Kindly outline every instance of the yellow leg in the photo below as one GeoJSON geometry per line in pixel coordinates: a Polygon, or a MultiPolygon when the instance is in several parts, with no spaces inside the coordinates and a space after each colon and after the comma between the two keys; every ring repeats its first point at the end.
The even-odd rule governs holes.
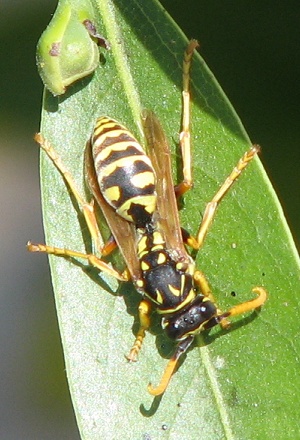
{"type": "Polygon", "coordinates": [[[63,257],[78,258],[84,259],[88,261],[90,265],[113,276],[117,279],[121,281],[129,281],[129,274],[125,271],[121,274],[106,263],[93,254],[87,254],[67,249],[50,246],[43,244],[35,244],[28,241],[27,248],[30,252],[41,252],[49,254],[63,257]]]}
{"type": "Polygon", "coordinates": [[[140,326],[134,343],[131,349],[129,355],[125,357],[131,362],[136,361],[138,354],[141,349],[145,335],[146,330],[148,330],[150,323],[151,303],[147,300],[142,300],[139,305],[138,312],[139,310],[139,318],[140,326]]]}
{"type": "MultiPolygon", "coordinates": [[[[194,278],[195,282],[199,287],[203,295],[216,305],[216,302],[209,285],[207,279],[202,271],[198,270],[196,270],[194,274],[194,278]]],[[[229,327],[230,323],[225,317],[220,321],[220,326],[225,329],[229,327]]],[[[222,315],[222,311],[217,308],[217,311],[218,315],[222,315]]]]}
{"type": "MultiPolygon", "coordinates": [[[[89,231],[98,251],[102,254],[102,249],[101,245],[102,241],[101,235],[98,226],[94,210],[94,202],[89,203],[82,198],[70,173],[64,165],[60,157],[48,141],[43,137],[41,133],[35,135],[35,139],[46,153],[60,172],[67,183],[81,210],[85,218],[89,231]]],[[[87,254],[67,249],[44,245],[45,244],[33,244],[29,242],[27,245],[27,249],[31,252],[42,252],[58,256],[76,258],[81,258],[87,260],[90,264],[98,269],[107,273],[122,281],[128,281],[129,275],[127,271],[125,271],[121,274],[95,255],[91,254],[87,254]]],[[[114,248],[113,242],[106,247],[105,256],[114,248]]]]}
{"type": "Polygon", "coordinates": [[[215,303],[215,299],[214,298],[207,280],[203,272],[199,270],[196,270],[194,274],[194,278],[195,282],[199,287],[203,295],[207,297],[208,299],[214,303],[215,303]]]}
{"type": "Polygon", "coordinates": [[[35,136],[35,140],[46,153],[51,160],[62,175],[69,187],[78,204],[78,205],[84,216],[89,230],[93,240],[96,246],[101,254],[101,235],[97,224],[96,217],[94,211],[94,202],[89,203],[83,199],[77,188],[72,176],[63,163],[60,157],[56,152],[50,143],[45,139],[41,133],[37,133],[35,136]]]}
{"type": "Polygon", "coordinates": [[[212,200],[208,203],[204,212],[203,218],[199,228],[198,232],[194,241],[191,237],[190,244],[196,249],[201,248],[209,228],[212,222],[217,208],[219,204],[225,195],[239,176],[249,163],[256,155],[260,151],[260,147],[257,145],[253,145],[250,150],[247,151],[239,161],[231,173],[227,178],[215,195],[212,200]]]}
{"type": "Polygon", "coordinates": [[[196,40],[191,40],[184,54],[183,69],[183,80],[182,103],[182,124],[180,136],[180,144],[183,166],[183,181],[175,187],[176,196],[178,197],[182,195],[192,187],[191,164],[190,131],[190,72],[193,53],[199,45],[196,40]]]}
{"type": "Polygon", "coordinates": [[[111,235],[104,245],[102,249],[102,256],[106,256],[112,254],[110,253],[118,247],[118,246],[113,235],[111,235]]]}
{"type": "MultiPolygon", "coordinates": [[[[190,133],[190,72],[193,53],[199,45],[196,40],[191,40],[184,54],[183,69],[182,113],[182,126],[180,136],[180,143],[183,166],[183,181],[175,187],[176,196],[179,197],[193,187],[191,168],[191,156],[190,133]]],[[[245,153],[236,166],[215,195],[213,199],[207,205],[196,237],[190,236],[186,243],[195,249],[200,249],[203,243],[208,230],[213,220],[217,207],[224,196],[241,173],[260,150],[259,145],[253,145],[251,149],[245,153]]]]}

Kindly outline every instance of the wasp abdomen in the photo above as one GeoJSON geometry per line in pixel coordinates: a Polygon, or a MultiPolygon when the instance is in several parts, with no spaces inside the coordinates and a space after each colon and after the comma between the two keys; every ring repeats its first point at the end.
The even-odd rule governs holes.
{"type": "Polygon", "coordinates": [[[156,208],[156,176],[150,160],[141,146],[126,128],[114,120],[106,117],[100,117],[97,121],[91,141],[95,168],[100,189],[105,199],[116,211],[122,217],[139,227],[143,227],[151,221],[152,215],[156,208]]]}

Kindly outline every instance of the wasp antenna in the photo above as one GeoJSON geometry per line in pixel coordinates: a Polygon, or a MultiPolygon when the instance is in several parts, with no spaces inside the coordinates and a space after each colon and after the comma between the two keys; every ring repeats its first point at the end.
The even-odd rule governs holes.
{"type": "Polygon", "coordinates": [[[164,393],[170,381],[176,367],[178,360],[179,359],[173,357],[168,363],[160,382],[158,386],[157,387],[153,387],[151,383],[149,383],[147,388],[149,393],[154,396],[158,396],[164,393]]]}
{"type": "Polygon", "coordinates": [[[258,287],[258,286],[252,289],[252,291],[258,295],[258,297],[237,305],[231,308],[228,312],[228,316],[234,316],[248,312],[256,309],[262,306],[265,302],[267,298],[267,291],[262,287],[258,287]]]}

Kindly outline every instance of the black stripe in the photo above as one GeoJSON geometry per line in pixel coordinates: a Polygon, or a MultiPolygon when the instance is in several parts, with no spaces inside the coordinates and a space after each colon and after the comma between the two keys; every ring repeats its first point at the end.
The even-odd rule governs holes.
{"type": "Polygon", "coordinates": [[[153,173],[153,170],[148,164],[141,160],[128,161],[128,164],[124,166],[118,167],[111,173],[107,176],[103,177],[101,184],[101,189],[105,190],[106,189],[115,186],[119,186],[121,190],[123,189],[125,196],[125,200],[126,200],[134,196],[139,195],[140,192],[143,193],[143,189],[136,187],[131,183],[131,179],[138,174],[145,172],[149,172],[153,173]]]}
{"type": "MultiPolygon", "coordinates": [[[[98,167],[97,169],[99,170],[104,168],[114,162],[118,160],[126,157],[130,157],[140,155],[141,157],[142,153],[135,147],[129,144],[129,146],[122,150],[114,150],[112,149],[110,153],[106,159],[101,161],[97,162],[98,167]]],[[[94,157],[96,161],[97,156],[97,152],[96,151],[94,157]]]]}
{"type": "Polygon", "coordinates": [[[100,188],[103,194],[110,187],[118,186],[120,191],[120,198],[117,204],[113,204],[117,207],[121,207],[123,203],[132,198],[138,196],[150,195],[154,194],[155,190],[155,185],[151,184],[148,185],[143,188],[135,187],[131,182],[131,178],[140,173],[147,171],[153,172],[152,168],[150,167],[142,161],[136,160],[127,166],[119,167],[112,173],[108,176],[104,177],[100,183],[99,181],[100,188]]]}
{"type": "MultiPolygon", "coordinates": [[[[130,134],[126,132],[122,132],[119,136],[106,136],[106,137],[102,143],[101,145],[101,149],[102,149],[108,146],[119,143],[120,142],[137,142],[130,134]]],[[[103,132],[101,132],[101,137],[103,134],[103,132]]]]}
{"type": "Polygon", "coordinates": [[[144,228],[151,222],[152,217],[152,213],[150,213],[146,210],[146,206],[140,204],[132,203],[131,202],[129,210],[128,211],[129,216],[133,219],[133,223],[139,228],[139,227],[144,228]]]}

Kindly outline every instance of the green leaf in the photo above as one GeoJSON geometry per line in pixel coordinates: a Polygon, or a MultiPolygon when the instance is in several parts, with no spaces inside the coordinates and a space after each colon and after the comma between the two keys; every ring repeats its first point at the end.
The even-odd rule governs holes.
{"type": "MultiPolygon", "coordinates": [[[[258,158],[252,163],[222,202],[203,248],[196,257],[197,265],[207,275],[220,308],[224,310],[252,297],[251,288],[263,285],[269,292],[268,301],[260,312],[236,318],[230,330],[225,332],[217,328],[200,336],[181,364],[162,398],[152,398],[145,389],[148,382],[157,384],[173,349],[162,333],[157,320],[148,334],[137,364],[128,364],[124,357],[132,345],[136,328],[138,296],[129,282],[119,288],[116,280],[85,266],[84,262],[75,263],[62,258],[50,257],[50,263],[70,390],[82,438],[90,440],[109,439],[261,439],[270,438],[293,439],[300,437],[299,315],[299,260],[281,208],[258,158]]],[[[63,97],[54,97],[46,90],[43,106],[41,131],[59,153],[72,174],[81,192],[86,195],[83,172],[83,152],[97,116],[108,115],[122,122],[143,142],[139,113],[144,107],[153,110],[160,119],[174,152],[174,172],[180,175],[180,161],[175,152],[180,128],[181,102],[181,64],[187,40],[156,1],[139,2],[132,0],[99,0],[96,28],[111,44],[111,51],[105,54],[105,63],[99,66],[92,79],[84,79],[69,87],[63,97]]],[[[238,117],[198,53],[194,58],[192,73],[192,133],[194,189],[186,195],[181,215],[183,226],[193,233],[197,230],[205,205],[212,197],[250,143],[238,117]]],[[[85,224],[60,175],[49,160],[42,153],[42,190],[45,230],[47,243],[80,251],[91,251],[91,243],[85,224]]]]}

